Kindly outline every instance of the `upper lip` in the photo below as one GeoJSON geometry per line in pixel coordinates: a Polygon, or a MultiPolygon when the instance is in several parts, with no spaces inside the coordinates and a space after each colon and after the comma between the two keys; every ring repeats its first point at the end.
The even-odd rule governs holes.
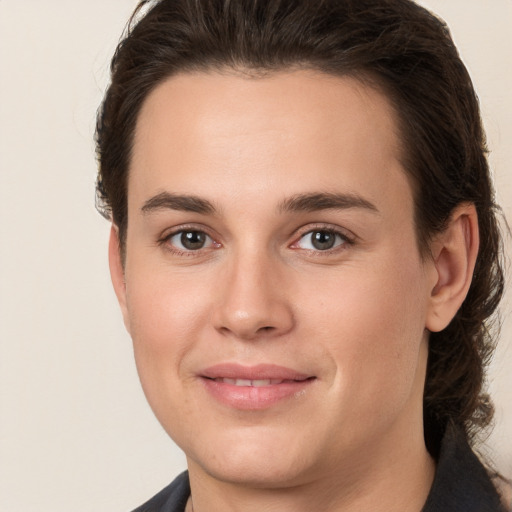
{"type": "Polygon", "coordinates": [[[205,378],[214,379],[224,378],[233,379],[256,380],[295,380],[300,381],[314,377],[293,369],[273,364],[260,364],[251,366],[247,366],[236,363],[221,363],[209,367],[201,371],[200,375],[205,378]]]}

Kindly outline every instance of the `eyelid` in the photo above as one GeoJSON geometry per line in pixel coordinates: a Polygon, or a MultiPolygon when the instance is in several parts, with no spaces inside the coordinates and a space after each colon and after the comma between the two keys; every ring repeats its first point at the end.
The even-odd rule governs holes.
{"type": "MultiPolygon", "coordinates": [[[[212,241],[215,249],[222,247],[222,243],[218,241],[218,236],[214,235],[211,229],[204,225],[200,224],[183,224],[164,230],[157,240],[157,244],[165,247],[174,254],[192,256],[196,255],[212,248],[211,246],[195,250],[182,250],[168,243],[172,237],[182,232],[191,231],[201,232],[207,235],[212,241]]],[[[293,241],[288,247],[308,251],[307,249],[303,249],[295,247],[304,236],[315,231],[324,231],[332,233],[341,237],[345,243],[339,245],[331,249],[322,250],[309,250],[310,252],[314,252],[328,254],[340,250],[340,246],[353,245],[357,240],[357,236],[353,233],[345,228],[327,223],[311,223],[297,229],[293,235],[293,241]]]]}
{"type": "MultiPolygon", "coordinates": [[[[340,245],[353,245],[357,240],[357,236],[350,231],[344,228],[330,224],[320,223],[316,223],[314,224],[309,224],[298,229],[293,236],[293,241],[290,247],[300,249],[299,247],[295,247],[304,236],[315,231],[325,231],[339,236],[343,239],[345,243],[340,245]]],[[[328,254],[328,253],[336,251],[340,246],[335,247],[324,251],[318,250],[309,250],[312,252],[316,252],[328,254]]],[[[308,250],[307,248],[302,250],[308,250]]]]}
{"type": "Polygon", "coordinates": [[[218,248],[223,245],[215,239],[218,238],[213,234],[209,228],[200,224],[183,224],[167,229],[158,237],[157,242],[158,245],[163,246],[170,252],[177,255],[195,256],[203,252],[212,248],[218,248]],[[191,250],[181,249],[175,246],[173,246],[168,242],[171,238],[183,232],[188,232],[186,231],[193,232],[191,231],[203,233],[212,240],[212,244],[210,246],[195,250],[191,250]]]}

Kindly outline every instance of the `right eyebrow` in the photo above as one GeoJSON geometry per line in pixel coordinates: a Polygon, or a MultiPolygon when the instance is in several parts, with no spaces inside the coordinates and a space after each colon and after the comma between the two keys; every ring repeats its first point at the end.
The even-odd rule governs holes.
{"type": "Polygon", "coordinates": [[[166,192],[162,192],[145,201],[141,208],[142,214],[148,214],[156,211],[169,209],[203,214],[212,214],[216,212],[216,209],[212,203],[200,197],[191,195],[179,195],[166,192]]]}

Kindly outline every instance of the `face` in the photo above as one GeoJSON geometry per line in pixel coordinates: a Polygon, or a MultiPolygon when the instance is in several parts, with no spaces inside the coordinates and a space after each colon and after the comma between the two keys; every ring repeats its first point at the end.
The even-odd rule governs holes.
{"type": "MultiPolygon", "coordinates": [[[[432,282],[431,268],[419,255],[413,221],[413,200],[410,186],[400,162],[400,149],[393,112],[385,97],[351,78],[336,78],[304,70],[254,79],[232,74],[201,73],[177,75],[157,87],[148,97],[138,118],[128,185],[128,225],[124,279],[117,278],[117,290],[128,329],[132,337],[140,379],[149,402],[162,426],[186,453],[191,470],[234,482],[251,482],[258,485],[293,485],[326,475],[335,468],[364,466],[365,461],[407,445],[407,440],[422,433],[422,397],[427,351],[426,326],[432,282]]],[[[112,273],[121,273],[118,259],[112,273]]]]}

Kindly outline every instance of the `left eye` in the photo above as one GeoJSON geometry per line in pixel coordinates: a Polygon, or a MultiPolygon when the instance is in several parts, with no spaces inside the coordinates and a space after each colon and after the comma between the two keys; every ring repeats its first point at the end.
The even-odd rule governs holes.
{"type": "Polygon", "coordinates": [[[300,249],[323,251],[329,250],[348,242],[342,235],[333,231],[325,230],[314,230],[303,235],[296,244],[300,249]]]}
{"type": "Polygon", "coordinates": [[[168,238],[168,242],[174,247],[180,250],[189,251],[196,251],[211,246],[213,242],[212,238],[202,231],[194,230],[184,230],[174,234],[168,238]]]}

